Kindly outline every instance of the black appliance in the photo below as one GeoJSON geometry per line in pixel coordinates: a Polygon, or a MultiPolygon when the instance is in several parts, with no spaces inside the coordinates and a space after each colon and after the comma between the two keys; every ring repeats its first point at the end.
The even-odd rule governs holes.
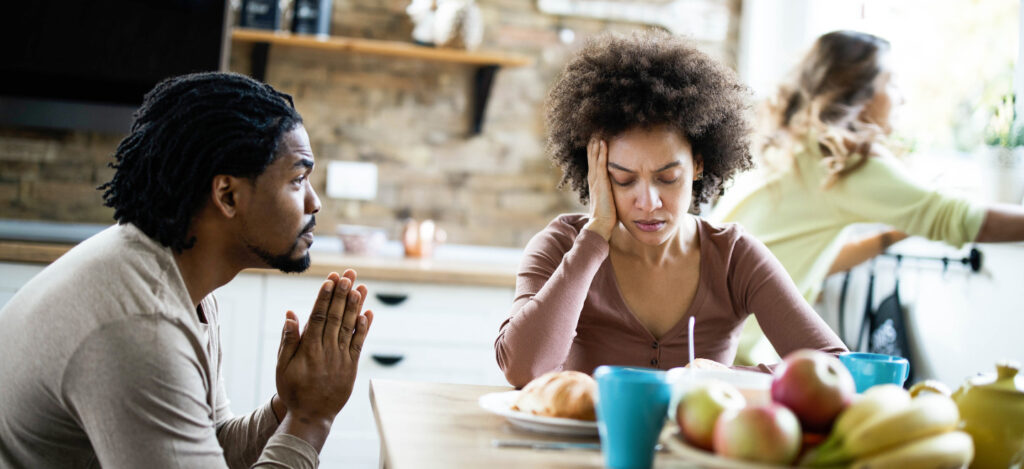
{"type": "Polygon", "coordinates": [[[227,30],[227,2],[222,0],[31,0],[5,3],[4,14],[8,20],[0,30],[3,46],[0,50],[0,126],[37,127],[127,133],[134,113],[147,91],[164,78],[185,73],[226,69],[227,30]]]}

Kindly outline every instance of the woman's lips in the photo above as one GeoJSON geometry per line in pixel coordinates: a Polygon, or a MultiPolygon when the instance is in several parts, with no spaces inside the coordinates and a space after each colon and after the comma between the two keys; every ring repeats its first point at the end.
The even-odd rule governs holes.
{"type": "Polygon", "coordinates": [[[665,225],[665,221],[647,220],[643,220],[639,221],[634,221],[635,225],[642,231],[647,232],[654,232],[659,230],[665,225]]]}

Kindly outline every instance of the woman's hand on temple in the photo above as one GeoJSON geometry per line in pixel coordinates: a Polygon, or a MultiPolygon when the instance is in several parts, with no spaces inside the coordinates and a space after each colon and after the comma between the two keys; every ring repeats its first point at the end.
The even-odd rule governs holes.
{"type": "Polygon", "coordinates": [[[608,149],[605,141],[595,136],[591,138],[587,148],[590,220],[584,228],[600,234],[604,239],[609,240],[613,230],[618,222],[614,199],[608,173],[608,149]]]}

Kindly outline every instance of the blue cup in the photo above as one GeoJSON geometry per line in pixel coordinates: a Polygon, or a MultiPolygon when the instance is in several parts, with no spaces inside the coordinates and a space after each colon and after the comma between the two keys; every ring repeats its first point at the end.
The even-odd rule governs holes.
{"type": "Polygon", "coordinates": [[[598,386],[596,409],[601,445],[607,467],[615,469],[646,469],[652,467],[655,447],[664,424],[671,396],[671,387],[667,381],[665,371],[641,368],[614,366],[599,366],[593,374],[598,386]]]}
{"type": "Polygon", "coordinates": [[[861,393],[873,386],[880,384],[894,384],[902,386],[909,375],[910,366],[908,360],[901,357],[882,354],[855,352],[849,352],[838,355],[840,360],[850,372],[855,382],[857,392],[861,393]]]}

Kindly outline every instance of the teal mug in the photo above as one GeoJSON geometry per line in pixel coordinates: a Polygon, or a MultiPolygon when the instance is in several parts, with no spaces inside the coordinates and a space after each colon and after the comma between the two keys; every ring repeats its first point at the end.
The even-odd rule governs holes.
{"type": "Polygon", "coordinates": [[[857,392],[861,393],[874,385],[883,384],[894,384],[902,386],[908,377],[910,368],[908,360],[902,357],[882,354],[858,352],[849,352],[838,355],[840,360],[850,372],[854,379],[857,392]]]}
{"type": "Polygon", "coordinates": [[[618,366],[599,366],[593,374],[598,386],[596,409],[599,434],[606,467],[616,469],[646,469],[652,467],[655,447],[666,419],[671,393],[671,387],[666,378],[666,372],[661,370],[618,366]]]}

